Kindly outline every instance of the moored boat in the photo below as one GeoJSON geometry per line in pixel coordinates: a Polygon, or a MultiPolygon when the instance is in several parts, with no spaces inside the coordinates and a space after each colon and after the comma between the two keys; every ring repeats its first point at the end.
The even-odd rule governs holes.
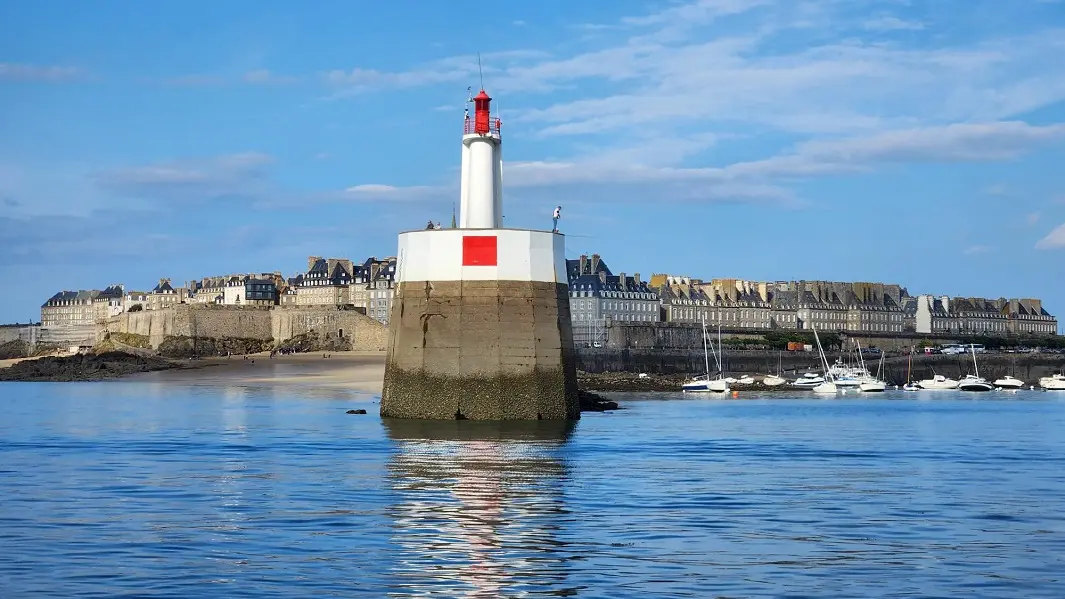
{"type": "Polygon", "coordinates": [[[1009,375],[1007,375],[994,381],[994,386],[1001,389],[1022,389],[1025,385],[1024,381],[1017,379],[1009,375]]]}
{"type": "Polygon", "coordinates": [[[985,392],[994,390],[994,386],[983,378],[979,376],[979,371],[975,351],[975,346],[970,343],[970,348],[972,352],[975,374],[967,375],[959,382],[958,390],[969,392],[985,392]]]}

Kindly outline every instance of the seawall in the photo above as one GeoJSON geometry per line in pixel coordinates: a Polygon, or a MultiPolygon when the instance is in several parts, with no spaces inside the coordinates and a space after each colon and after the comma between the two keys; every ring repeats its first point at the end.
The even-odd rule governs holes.
{"type": "MultiPolygon", "coordinates": [[[[705,371],[703,351],[686,351],[630,348],[626,349],[577,347],[576,353],[577,369],[592,373],[613,372],[645,372],[653,374],[697,374],[705,371]]],[[[795,377],[808,370],[820,372],[821,368],[816,352],[739,351],[726,349],[723,364],[724,371],[731,374],[768,374],[777,372],[778,358],[785,377],[795,377]]],[[[1065,354],[1026,354],[988,353],[977,356],[981,377],[993,379],[1009,374],[1033,384],[1038,378],[1065,370],[1065,354]]],[[[972,355],[914,355],[912,363],[912,379],[928,378],[935,373],[957,378],[973,372],[972,355]]],[[[885,358],[884,370],[888,382],[902,383],[906,381],[907,355],[885,358]]],[[[875,374],[879,358],[866,355],[867,367],[875,374]]],[[[833,362],[840,354],[828,353],[829,363],[833,362]]],[[[711,357],[711,370],[716,371],[715,360],[711,357]]],[[[843,358],[853,360],[850,355],[844,353],[843,358]]]]}
{"type": "Polygon", "coordinates": [[[324,337],[333,336],[350,340],[353,350],[384,350],[387,346],[387,327],[357,311],[314,307],[270,308],[183,304],[170,308],[122,314],[96,326],[96,339],[101,340],[110,332],[130,333],[146,337],[153,348],[157,348],[168,337],[256,339],[278,343],[299,335],[311,333],[324,337]]]}

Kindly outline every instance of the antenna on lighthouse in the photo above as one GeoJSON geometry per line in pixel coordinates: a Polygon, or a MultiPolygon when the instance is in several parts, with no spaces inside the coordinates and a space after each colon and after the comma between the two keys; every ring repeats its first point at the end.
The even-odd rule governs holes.
{"type": "Polygon", "coordinates": [[[483,81],[483,73],[481,63],[481,57],[479,51],[477,55],[478,57],[478,66],[480,85],[481,90],[484,88],[483,81]]]}

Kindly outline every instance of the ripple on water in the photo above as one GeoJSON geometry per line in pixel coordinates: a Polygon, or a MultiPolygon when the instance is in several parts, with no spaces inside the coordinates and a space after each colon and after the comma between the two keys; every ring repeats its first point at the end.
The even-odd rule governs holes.
{"type": "Polygon", "coordinates": [[[626,411],[588,415],[574,426],[549,423],[398,422],[343,415],[350,401],[342,396],[280,396],[269,390],[103,383],[60,385],[4,385],[5,418],[0,421],[0,573],[7,597],[160,595],[188,597],[341,596],[495,597],[546,596],[595,597],[1060,597],[1065,569],[1065,402],[1025,399],[1025,393],[975,402],[944,393],[934,401],[759,399],[750,402],[697,400],[681,396],[625,397],[626,411]]]}

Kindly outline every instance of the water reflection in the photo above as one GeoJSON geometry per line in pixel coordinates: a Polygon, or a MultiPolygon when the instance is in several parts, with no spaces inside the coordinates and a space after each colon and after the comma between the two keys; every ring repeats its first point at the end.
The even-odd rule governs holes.
{"type": "Polygon", "coordinates": [[[392,542],[398,547],[392,567],[398,595],[488,598],[550,588],[557,594],[566,594],[568,544],[560,537],[561,526],[570,517],[563,491],[569,474],[562,450],[574,429],[574,422],[526,422],[414,421],[383,419],[385,429],[396,446],[388,464],[390,486],[396,497],[390,511],[393,527],[392,542]]]}

